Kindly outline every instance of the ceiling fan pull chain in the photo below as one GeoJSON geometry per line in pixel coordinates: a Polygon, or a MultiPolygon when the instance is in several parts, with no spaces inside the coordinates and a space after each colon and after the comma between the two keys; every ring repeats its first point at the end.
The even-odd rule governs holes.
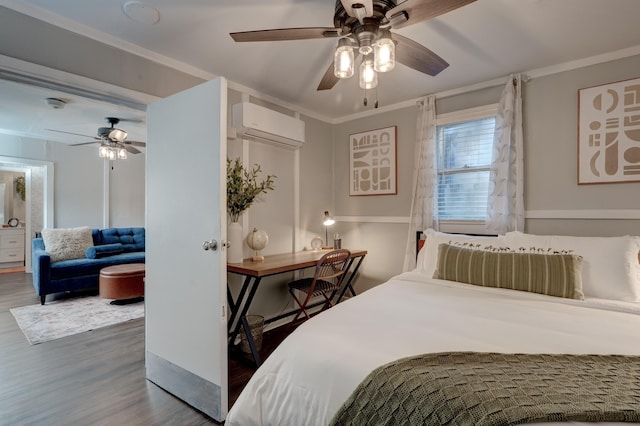
{"type": "Polygon", "coordinates": [[[368,90],[364,89],[364,95],[365,93],[363,103],[365,107],[366,107],[368,103],[367,96],[367,91],[368,90]]]}
{"type": "Polygon", "coordinates": [[[374,108],[377,109],[379,104],[378,103],[378,94],[377,85],[375,91],[376,92],[375,97],[375,99],[374,108]]]}

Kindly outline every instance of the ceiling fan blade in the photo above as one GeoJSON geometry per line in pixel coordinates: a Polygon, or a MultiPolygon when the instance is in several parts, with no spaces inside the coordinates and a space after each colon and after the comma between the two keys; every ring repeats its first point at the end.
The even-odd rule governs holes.
{"type": "Polygon", "coordinates": [[[396,60],[404,65],[431,76],[435,76],[449,66],[447,62],[439,56],[427,48],[416,42],[406,37],[393,33],[392,38],[397,41],[396,52],[396,60]]]}
{"type": "Polygon", "coordinates": [[[79,146],[83,145],[94,144],[101,143],[101,141],[93,141],[89,142],[79,143],[73,144],[68,145],[70,146],[79,146]]]}
{"type": "Polygon", "coordinates": [[[133,154],[137,154],[141,153],[141,151],[134,147],[130,145],[125,145],[125,147],[126,151],[133,154]]]}
{"type": "Polygon", "coordinates": [[[309,27],[307,28],[297,28],[275,29],[250,31],[230,33],[230,36],[237,42],[275,41],[294,40],[312,39],[330,37],[337,37],[341,36],[341,30],[333,27],[309,27]]]}
{"type": "Polygon", "coordinates": [[[386,16],[391,22],[395,21],[393,17],[401,13],[405,14],[407,20],[401,20],[393,24],[394,29],[402,28],[413,24],[431,19],[459,8],[477,0],[408,0],[387,11],[386,16]]]}
{"type": "Polygon", "coordinates": [[[364,9],[364,12],[357,12],[362,13],[362,17],[368,17],[373,16],[373,0],[340,0],[345,10],[348,15],[355,18],[360,18],[356,12],[357,9],[364,9]]]}
{"type": "Polygon", "coordinates": [[[138,141],[131,141],[127,140],[123,142],[126,143],[124,144],[130,145],[142,147],[146,147],[146,142],[138,141]]]}
{"type": "Polygon", "coordinates": [[[101,140],[100,138],[93,136],[92,136],[81,134],[71,132],[63,131],[52,129],[45,129],[45,130],[54,132],[67,134],[85,137],[88,138],[92,138],[99,141],[101,140]]]}
{"type": "Polygon", "coordinates": [[[330,65],[323,76],[317,88],[317,91],[328,90],[334,87],[340,79],[334,75],[334,60],[330,65]]]}

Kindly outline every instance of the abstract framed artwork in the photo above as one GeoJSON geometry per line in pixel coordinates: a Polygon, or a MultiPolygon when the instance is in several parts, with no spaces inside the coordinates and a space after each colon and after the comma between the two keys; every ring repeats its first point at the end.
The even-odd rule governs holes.
{"type": "Polygon", "coordinates": [[[640,182],[640,78],[581,89],[579,91],[578,168],[578,184],[593,184],[627,182],[640,182]]]}
{"type": "Polygon", "coordinates": [[[392,195],[397,193],[397,161],[396,157],[397,141],[397,126],[378,129],[349,135],[350,159],[350,196],[379,195],[392,195]]]}

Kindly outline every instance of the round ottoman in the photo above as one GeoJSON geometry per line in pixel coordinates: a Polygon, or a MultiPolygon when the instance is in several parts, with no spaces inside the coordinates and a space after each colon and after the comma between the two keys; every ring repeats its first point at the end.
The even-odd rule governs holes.
{"type": "Polygon", "coordinates": [[[115,299],[112,303],[117,304],[134,302],[142,299],[144,295],[145,264],[141,263],[134,263],[130,264],[124,264],[111,266],[101,269],[99,277],[99,293],[102,298],[111,299],[115,299]]]}

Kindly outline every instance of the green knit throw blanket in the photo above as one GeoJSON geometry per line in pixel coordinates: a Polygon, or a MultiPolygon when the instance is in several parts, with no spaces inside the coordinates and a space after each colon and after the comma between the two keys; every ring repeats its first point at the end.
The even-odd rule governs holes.
{"type": "Polygon", "coordinates": [[[453,352],[422,355],[404,358],[377,368],[365,378],[332,419],[331,425],[451,425],[488,426],[511,425],[535,422],[559,422],[570,421],[593,422],[640,422],[640,356],[600,355],[502,354],[498,353],[453,352]]]}

